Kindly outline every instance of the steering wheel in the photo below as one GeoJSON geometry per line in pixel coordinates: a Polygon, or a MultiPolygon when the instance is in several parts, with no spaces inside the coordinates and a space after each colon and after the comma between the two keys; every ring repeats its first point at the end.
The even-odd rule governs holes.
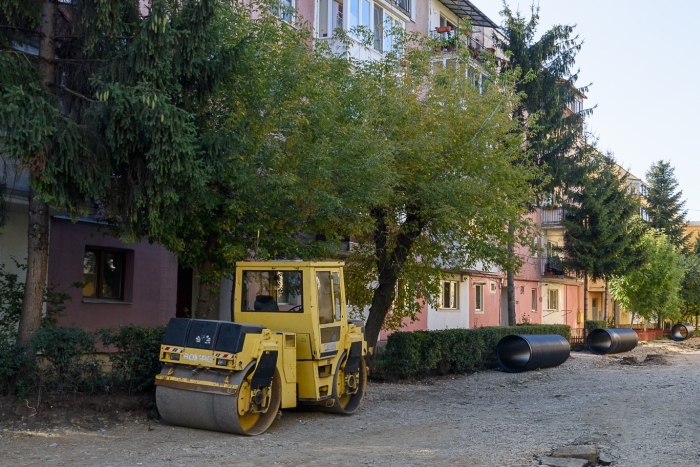
{"type": "Polygon", "coordinates": [[[293,307],[288,310],[290,312],[294,312],[301,311],[302,309],[302,305],[298,305],[293,307]]]}

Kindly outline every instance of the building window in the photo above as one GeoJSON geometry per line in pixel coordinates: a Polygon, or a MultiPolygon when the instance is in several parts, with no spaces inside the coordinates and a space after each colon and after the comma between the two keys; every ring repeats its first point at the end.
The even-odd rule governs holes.
{"type": "Polygon", "coordinates": [[[458,288],[458,282],[454,281],[444,281],[442,284],[441,309],[459,309],[458,295],[459,297],[458,288]]]}
{"type": "Polygon", "coordinates": [[[294,12],[295,0],[280,0],[277,13],[277,16],[287,22],[292,22],[294,12]]]}
{"type": "Polygon", "coordinates": [[[123,300],[123,296],[126,252],[94,249],[86,249],[84,256],[83,287],[83,298],[89,298],[104,299],[123,300]]]}
{"type": "Polygon", "coordinates": [[[483,313],[483,298],[484,284],[475,284],[475,294],[474,292],[475,298],[475,312],[479,313],[483,313]]]}
{"type": "Polygon", "coordinates": [[[330,0],[321,0],[319,3],[319,37],[332,37],[334,29],[343,29],[343,5],[342,1],[330,0]]]}
{"type": "Polygon", "coordinates": [[[551,310],[558,310],[558,290],[554,289],[555,290],[549,290],[548,293],[548,309],[551,310]]]}
{"type": "MultiPolygon", "coordinates": [[[[318,10],[318,38],[329,38],[334,35],[333,31],[337,29],[344,29],[353,37],[363,42],[369,38],[372,48],[382,53],[391,51],[396,44],[393,35],[394,28],[404,28],[404,23],[387,12],[384,8],[369,0],[320,0],[318,10]],[[346,14],[347,19],[343,20],[346,14]],[[368,33],[370,37],[366,37],[368,33]]],[[[412,7],[407,0],[398,0],[396,5],[403,9],[412,7]]],[[[282,0],[287,2],[295,0],[282,0]]]]}
{"type": "Polygon", "coordinates": [[[534,289],[531,289],[531,310],[532,312],[536,312],[537,310],[537,296],[536,289],[532,288],[534,289]]]}

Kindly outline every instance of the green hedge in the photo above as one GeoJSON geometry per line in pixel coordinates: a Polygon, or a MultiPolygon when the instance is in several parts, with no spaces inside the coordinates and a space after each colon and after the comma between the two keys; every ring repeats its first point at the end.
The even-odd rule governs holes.
{"type": "Polygon", "coordinates": [[[460,373],[497,367],[496,346],[503,337],[514,334],[558,334],[569,340],[571,328],[567,325],[521,325],[510,327],[504,326],[469,329],[454,329],[435,331],[397,332],[390,335],[383,353],[375,362],[374,373],[392,379],[416,378],[460,373]]]}
{"type": "Polygon", "coordinates": [[[594,330],[597,329],[607,328],[609,326],[608,325],[607,321],[603,320],[586,320],[584,323],[584,327],[587,333],[589,333],[594,330]]]}
{"type": "Polygon", "coordinates": [[[117,352],[110,353],[108,357],[112,365],[111,371],[105,372],[96,357],[96,334],[74,327],[68,328],[46,325],[41,327],[33,337],[30,349],[22,348],[10,341],[0,339],[0,395],[14,395],[24,398],[30,393],[45,393],[51,395],[73,392],[91,392],[97,390],[110,391],[114,390],[132,393],[148,392],[153,389],[155,376],[160,371],[159,352],[165,327],[145,328],[131,325],[99,331],[103,344],[113,346],[117,352]],[[29,352],[37,358],[28,358],[29,352]]]}

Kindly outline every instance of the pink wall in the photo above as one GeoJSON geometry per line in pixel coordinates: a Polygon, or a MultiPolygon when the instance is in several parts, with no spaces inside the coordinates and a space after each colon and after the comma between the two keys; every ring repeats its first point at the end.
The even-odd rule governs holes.
{"type": "MultiPolygon", "coordinates": [[[[417,319],[414,321],[412,321],[408,318],[404,318],[402,321],[403,327],[398,330],[401,331],[424,331],[428,329],[427,323],[428,315],[428,311],[427,304],[423,303],[421,307],[421,311],[417,315],[417,319]]],[[[380,333],[379,340],[384,342],[393,332],[389,330],[382,330],[380,333]]]]}
{"type": "Polygon", "coordinates": [[[501,295],[500,278],[471,273],[469,283],[470,287],[469,292],[469,304],[470,328],[475,328],[485,326],[497,326],[500,324],[501,302],[501,295]],[[475,283],[480,283],[484,285],[483,290],[483,313],[477,313],[475,305],[476,304],[475,283]],[[495,282],[497,288],[495,292],[490,291],[490,282],[495,282]]]}
{"type": "Polygon", "coordinates": [[[166,324],[169,319],[175,316],[177,276],[177,257],[163,247],[143,241],[137,244],[125,244],[110,235],[107,227],[91,223],[77,223],[53,218],[51,224],[48,283],[57,286],[56,290],[68,292],[73,298],[66,303],[65,315],[59,318],[59,324],[63,326],[75,325],[90,330],[116,327],[120,325],[133,324],[146,327],[166,324]],[[110,249],[126,252],[124,299],[122,303],[103,301],[99,303],[85,303],[81,291],[70,284],[83,281],[83,263],[86,246],[110,249]]]}
{"type": "Polygon", "coordinates": [[[532,324],[542,324],[542,291],[538,281],[519,280],[519,276],[515,281],[516,316],[516,323],[520,324],[524,322],[524,318],[532,324]],[[536,311],[532,312],[532,290],[535,289],[536,299],[536,311]]]}

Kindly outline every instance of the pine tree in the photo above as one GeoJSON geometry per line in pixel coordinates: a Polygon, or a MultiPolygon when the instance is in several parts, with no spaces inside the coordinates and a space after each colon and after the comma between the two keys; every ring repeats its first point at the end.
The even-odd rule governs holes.
{"type": "Polygon", "coordinates": [[[565,258],[562,264],[567,268],[584,275],[584,312],[587,312],[588,279],[605,280],[607,293],[607,282],[612,276],[628,272],[641,264],[643,259],[638,250],[644,230],[638,219],[639,201],[636,195],[630,193],[627,186],[626,173],[620,169],[611,157],[602,155],[590,147],[586,147],[585,177],[582,177],[580,186],[570,188],[566,193],[564,224],[565,229],[563,251],[565,258]]]}
{"type": "Polygon", "coordinates": [[[682,250],[686,250],[689,237],[685,232],[688,211],[684,209],[686,201],[682,199],[683,192],[678,189],[678,183],[675,177],[675,169],[671,166],[669,161],[660,160],[652,164],[646,175],[648,185],[647,204],[646,210],[649,216],[649,226],[665,234],[671,243],[682,250]]]}
{"type": "Polygon", "coordinates": [[[213,20],[230,5],[224,0],[153,0],[142,10],[141,3],[130,0],[81,0],[63,3],[57,0],[6,0],[0,3],[0,126],[5,130],[2,136],[3,156],[28,168],[31,190],[29,201],[30,220],[27,279],[17,342],[26,346],[40,323],[48,254],[49,205],[66,209],[74,215],[85,211],[85,199],[98,200],[125,239],[134,239],[144,234],[154,241],[166,237],[171,229],[182,221],[182,202],[201,188],[206,168],[192,113],[214,88],[221,71],[232,64],[231,53],[221,46],[224,31],[213,20]]]}
{"type": "MultiPolygon", "coordinates": [[[[515,109],[514,117],[520,124],[520,130],[525,136],[525,162],[542,168],[541,177],[532,182],[541,193],[552,193],[570,184],[575,165],[573,150],[582,139],[583,119],[590,111],[569,112],[567,106],[580,99],[587,88],[576,88],[577,73],[573,71],[576,56],[583,43],[574,32],[574,25],[554,25],[536,40],[539,23],[539,7],[533,5],[529,21],[518,11],[514,13],[504,1],[504,25],[502,29],[505,39],[498,44],[510,57],[504,69],[519,69],[523,77],[516,84],[516,89],[523,96],[519,106],[515,109]]],[[[515,271],[507,270],[508,312],[509,325],[516,325],[515,302],[515,271]]],[[[514,245],[508,244],[509,254],[514,255],[514,245]]]]}

